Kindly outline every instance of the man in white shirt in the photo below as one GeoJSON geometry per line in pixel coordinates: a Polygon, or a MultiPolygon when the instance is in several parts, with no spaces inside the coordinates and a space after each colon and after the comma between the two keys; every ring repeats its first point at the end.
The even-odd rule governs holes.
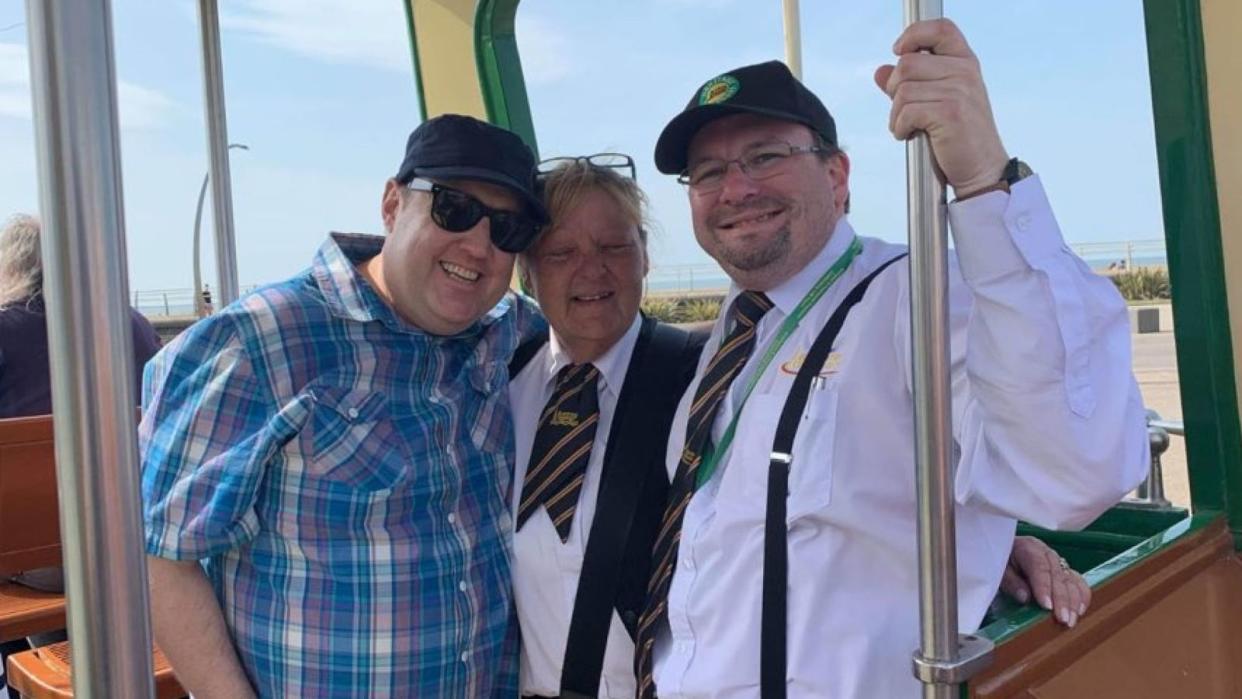
{"type": "MultiPolygon", "coordinates": [[[[759,694],[765,522],[770,451],[791,386],[821,329],[844,319],[811,388],[792,446],[786,500],[788,565],[785,686],[792,697],[917,697],[909,656],[919,642],[908,266],[903,247],[856,235],[847,220],[849,160],[839,149],[834,122],[823,104],[776,61],[732,70],[705,83],[665,129],[656,147],[656,167],[686,183],[696,237],[735,282],[676,416],[669,441],[670,504],[656,540],[649,602],[639,624],[636,659],[640,697],[753,697],[759,694]],[[849,311],[847,296],[862,298],[849,311]]],[[[894,100],[890,128],[899,140],[924,130],[956,199],[948,209],[957,252],[950,269],[950,318],[960,627],[976,629],[1002,577],[1018,518],[1051,528],[1083,527],[1137,484],[1145,474],[1146,446],[1141,400],[1130,370],[1129,330],[1124,304],[1110,282],[1093,274],[1065,245],[1038,178],[1005,151],[994,123],[977,61],[957,28],[948,20],[913,24],[895,43],[898,65],[879,68],[875,81],[894,100]]]]}

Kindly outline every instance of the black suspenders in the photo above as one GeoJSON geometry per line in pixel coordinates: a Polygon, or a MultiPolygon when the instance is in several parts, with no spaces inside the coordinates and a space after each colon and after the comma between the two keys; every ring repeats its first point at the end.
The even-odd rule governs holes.
{"type": "Polygon", "coordinates": [[[906,255],[902,254],[884,263],[857,284],[836,309],[810,348],[796,376],[779,418],[769,465],[765,528],[761,622],[760,687],[762,699],[785,699],[787,676],[787,614],[788,568],[787,513],[788,479],[792,461],[793,444],[814,380],[821,370],[850,311],[863,297],[871,282],[890,265],[906,255]]]}

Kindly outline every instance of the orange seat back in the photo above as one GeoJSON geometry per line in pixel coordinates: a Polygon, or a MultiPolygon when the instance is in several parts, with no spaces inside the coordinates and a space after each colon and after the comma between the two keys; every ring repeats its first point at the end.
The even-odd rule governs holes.
{"type": "Polygon", "coordinates": [[[61,543],[59,523],[52,416],[43,416],[0,420],[0,577],[36,568],[61,565],[61,543]]]}

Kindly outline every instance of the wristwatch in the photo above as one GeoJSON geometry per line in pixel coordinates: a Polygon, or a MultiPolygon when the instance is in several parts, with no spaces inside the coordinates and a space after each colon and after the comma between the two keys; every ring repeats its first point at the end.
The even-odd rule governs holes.
{"type": "Polygon", "coordinates": [[[956,201],[963,201],[989,192],[998,191],[1009,193],[1013,185],[1025,178],[1033,174],[1032,169],[1023,161],[1015,157],[1009,160],[1002,172],[1001,179],[994,184],[962,197],[957,197],[956,201]]]}
{"type": "Polygon", "coordinates": [[[1004,187],[1004,191],[1008,192],[1013,185],[1025,178],[1033,174],[1032,169],[1023,161],[1015,157],[1008,161],[1002,174],[1001,183],[1004,187]]]}

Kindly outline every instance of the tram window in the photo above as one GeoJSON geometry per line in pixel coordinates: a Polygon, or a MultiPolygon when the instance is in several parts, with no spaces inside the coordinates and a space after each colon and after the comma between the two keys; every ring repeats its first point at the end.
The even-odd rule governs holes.
{"type": "MultiPolygon", "coordinates": [[[[268,3],[257,0],[220,2],[223,65],[229,141],[250,147],[231,150],[233,209],[240,284],[245,287],[284,278],[307,266],[329,230],[383,232],[378,210],[384,180],[397,170],[407,134],[421,121],[403,3],[384,0],[361,2],[268,3]]],[[[192,284],[192,241],[197,198],[208,166],[199,27],[195,3],[158,3],[115,0],[113,6],[130,287],[144,313],[187,312],[192,284]]],[[[23,2],[0,8],[0,150],[6,157],[0,176],[0,218],[17,211],[37,211],[38,201],[23,2]]],[[[202,215],[202,279],[216,288],[210,191],[202,215]]]]}
{"type": "MultiPolygon", "coordinates": [[[[1029,162],[1042,177],[1067,241],[1100,273],[1115,276],[1132,295],[1160,297],[1132,303],[1132,322],[1158,317],[1160,332],[1133,335],[1134,369],[1146,404],[1166,419],[1181,420],[1150,91],[1142,3],[1120,0],[1084,5],[1070,0],[1002,3],[962,0],[947,8],[979,56],[1006,149],[1029,162]]],[[[634,154],[640,183],[650,196],[657,232],[652,239],[653,270],[648,280],[649,291],[727,283],[694,241],[684,191],[673,179],[657,173],[651,160],[655,138],[668,119],[682,108],[689,92],[707,77],[734,66],[785,56],[780,3],[744,3],[739,0],[645,0],[629,3],[563,3],[552,0],[523,0],[518,12],[516,30],[541,157],[617,150],[634,154]]],[[[800,4],[804,79],[832,110],[844,148],[851,154],[851,222],[866,234],[896,241],[905,239],[905,150],[887,131],[888,102],[872,82],[874,67],[892,60],[889,48],[902,27],[900,3],[813,2],[800,4]]],[[[1164,458],[1166,494],[1175,505],[1190,505],[1184,442],[1175,436],[1164,458]]]]}

